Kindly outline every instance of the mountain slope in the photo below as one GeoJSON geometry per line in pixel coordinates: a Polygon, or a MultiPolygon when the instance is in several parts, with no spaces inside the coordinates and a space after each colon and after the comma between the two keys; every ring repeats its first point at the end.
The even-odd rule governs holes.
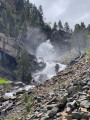
{"type": "Polygon", "coordinates": [[[77,63],[72,66],[68,67],[63,71],[60,72],[54,77],[50,80],[46,81],[45,83],[35,87],[35,88],[28,92],[28,100],[30,100],[26,103],[22,103],[22,99],[18,101],[16,101],[14,107],[6,117],[7,118],[15,118],[17,115],[18,120],[41,120],[64,120],[65,117],[66,119],[67,120],[78,119],[82,119],[89,120],[90,114],[89,115],[90,111],[90,61],[87,61],[86,57],[84,57],[77,63]]]}

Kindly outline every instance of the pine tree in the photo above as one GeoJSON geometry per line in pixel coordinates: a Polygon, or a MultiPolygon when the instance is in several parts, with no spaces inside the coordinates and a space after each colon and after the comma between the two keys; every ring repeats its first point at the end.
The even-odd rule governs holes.
{"type": "Polygon", "coordinates": [[[58,24],[59,30],[62,29],[63,29],[63,27],[61,21],[59,20],[58,24]]]}
{"type": "Polygon", "coordinates": [[[67,32],[70,32],[70,28],[68,23],[66,22],[64,26],[64,30],[67,32]]]}
{"type": "Polygon", "coordinates": [[[5,26],[2,18],[0,16],[0,32],[4,33],[2,32],[4,32],[4,28],[5,26]]]}
{"type": "Polygon", "coordinates": [[[15,31],[14,35],[15,33],[15,38],[17,38],[19,34],[19,26],[17,24],[15,27],[15,31]]]}
{"type": "Polygon", "coordinates": [[[30,58],[28,53],[26,49],[24,47],[21,52],[20,59],[18,61],[18,69],[20,77],[23,82],[29,81],[30,82],[31,78],[30,80],[31,76],[30,75],[32,74],[28,73],[30,65],[30,58]]]}
{"type": "Polygon", "coordinates": [[[26,15],[26,19],[29,20],[30,16],[30,5],[29,0],[27,0],[25,3],[25,7],[26,15]]]}
{"type": "Polygon", "coordinates": [[[42,16],[43,16],[43,10],[41,4],[39,7],[39,11],[42,16]]]}
{"type": "Polygon", "coordinates": [[[57,26],[56,21],[55,23],[54,21],[53,30],[57,31],[57,26]]]}
{"type": "Polygon", "coordinates": [[[83,23],[85,22],[81,22],[81,28],[84,29],[86,28],[85,24],[83,23]]]}

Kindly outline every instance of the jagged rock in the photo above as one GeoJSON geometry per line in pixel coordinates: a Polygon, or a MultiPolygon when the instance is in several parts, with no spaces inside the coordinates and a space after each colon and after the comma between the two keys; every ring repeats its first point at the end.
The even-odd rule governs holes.
{"type": "Polygon", "coordinates": [[[53,118],[57,113],[59,110],[57,107],[54,107],[53,109],[48,112],[48,114],[49,118],[53,118]]]}
{"type": "Polygon", "coordinates": [[[3,98],[6,100],[10,100],[8,99],[15,100],[16,99],[16,95],[15,97],[13,93],[5,93],[5,95],[3,95],[3,98]]]}
{"type": "Polygon", "coordinates": [[[90,118],[88,115],[89,114],[84,113],[82,117],[82,119],[89,120],[90,120],[89,118],[90,118]]]}
{"type": "Polygon", "coordinates": [[[37,116],[37,118],[40,118],[43,114],[44,113],[39,113],[37,116]]]}
{"type": "Polygon", "coordinates": [[[69,107],[67,107],[66,110],[67,113],[71,113],[71,108],[69,107]]]}
{"type": "Polygon", "coordinates": [[[81,110],[80,108],[81,112],[83,112],[87,113],[88,112],[86,108],[81,108],[81,110]]]}
{"type": "Polygon", "coordinates": [[[88,81],[87,85],[89,85],[90,87],[90,81],[88,81]]]}
{"type": "Polygon", "coordinates": [[[51,102],[57,102],[57,98],[56,97],[52,99],[46,104],[49,105],[53,103],[51,102]]]}
{"type": "Polygon", "coordinates": [[[87,93],[88,94],[90,95],[90,90],[88,90],[87,93]]]}
{"type": "Polygon", "coordinates": [[[41,118],[41,120],[50,120],[48,116],[41,118]]]}
{"type": "Polygon", "coordinates": [[[25,90],[24,88],[21,88],[16,91],[16,95],[22,94],[26,91],[25,90]]]}
{"type": "Polygon", "coordinates": [[[1,97],[0,95],[0,102],[4,102],[5,100],[2,95],[1,97]]]}
{"type": "Polygon", "coordinates": [[[55,94],[54,92],[49,92],[51,93],[48,93],[50,98],[52,98],[56,95],[55,94]]]}
{"type": "Polygon", "coordinates": [[[87,100],[85,100],[81,102],[80,105],[80,106],[85,108],[88,109],[90,108],[90,102],[87,100]]]}
{"type": "Polygon", "coordinates": [[[56,116],[59,117],[61,116],[61,113],[57,113],[56,116]]]}
{"type": "Polygon", "coordinates": [[[90,87],[87,85],[83,87],[82,90],[88,90],[90,87]]]}
{"type": "Polygon", "coordinates": [[[65,119],[70,120],[72,120],[72,115],[67,115],[66,114],[65,119]]]}
{"type": "Polygon", "coordinates": [[[69,95],[72,96],[78,92],[79,91],[81,91],[81,86],[77,85],[79,86],[73,86],[73,85],[69,87],[68,90],[69,95]]]}
{"type": "Polygon", "coordinates": [[[81,80],[81,85],[83,86],[87,85],[87,82],[85,80],[81,80]]]}
{"type": "Polygon", "coordinates": [[[82,117],[83,113],[77,112],[72,112],[72,118],[75,119],[82,119],[82,117]]]}
{"type": "Polygon", "coordinates": [[[42,98],[38,97],[37,98],[37,102],[41,102],[42,98]]]}
{"type": "Polygon", "coordinates": [[[53,104],[45,106],[47,107],[47,110],[51,110],[55,107],[57,107],[57,104],[53,104]]]}

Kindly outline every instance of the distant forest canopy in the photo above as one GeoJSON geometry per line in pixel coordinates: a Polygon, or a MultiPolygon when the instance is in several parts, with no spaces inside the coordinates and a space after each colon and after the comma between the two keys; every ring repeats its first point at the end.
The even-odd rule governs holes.
{"type": "MultiPolygon", "coordinates": [[[[81,44],[81,40],[83,41],[82,46],[85,47],[87,46],[87,41],[88,37],[90,34],[90,26],[89,24],[87,28],[84,23],[85,22],[81,22],[81,24],[76,24],[74,30],[70,30],[72,29],[70,28],[68,23],[67,21],[63,27],[62,23],[60,19],[58,23],[55,22],[52,28],[51,29],[50,23],[45,23],[44,19],[43,10],[42,6],[40,4],[39,8],[38,8],[30,2],[28,1],[30,0],[0,0],[0,32],[5,34],[7,36],[13,37],[17,39],[26,39],[27,37],[27,33],[29,26],[38,27],[42,30],[41,31],[45,33],[47,37],[47,39],[52,39],[51,41],[53,42],[52,36],[56,37],[56,34],[60,34],[60,35],[62,39],[63,35],[63,34],[67,34],[66,33],[70,35],[70,38],[74,44],[75,40],[76,40],[77,43],[78,41],[78,45],[81,44]]],[[[60,38],[59,40],[60,36],[57,41],[56,39],[56,43],[57,42],[61,40],[60,38]]],[[[66,37],[64,40],[69,38],[66,37]]],[[[65,35],[64,36],[65,37],[65,35]]]]}

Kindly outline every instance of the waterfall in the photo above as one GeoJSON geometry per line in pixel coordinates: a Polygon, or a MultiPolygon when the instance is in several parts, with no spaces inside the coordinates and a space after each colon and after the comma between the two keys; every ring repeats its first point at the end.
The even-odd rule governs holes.
{"type": "Polygon", "coordinates": [[[44,82],[44,81],[49,79],[53,77],[55,74],[56,76],[56,72],[55,68],[56,64],[58,64],[59,68],[58,67],[58,72],[65,69],[66,65],[60,64],[61,63],[57,62],[58,58],[57,54],[56,53],[54,48],[50,42],[50,40],[46,40],[48,41],[41,43],[38,47],[36,52],[36,56],[38,60],[38,62],[43,61],[46,63],[46,67],[41,71],[38,71],[38,72],[34,74],[34,79],[35,81],[40,83],[44,82]]]}

